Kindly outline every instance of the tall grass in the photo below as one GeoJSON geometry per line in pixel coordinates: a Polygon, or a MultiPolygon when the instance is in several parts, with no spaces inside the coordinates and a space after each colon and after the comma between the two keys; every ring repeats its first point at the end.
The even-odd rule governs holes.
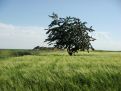
{"type": "Polygon", "coordinates": [[[20,57],[11,57],[0,61],[0,91],[121,91],[121,53],[119,52],[90,52],[92,53],[81,52],[75,56],[70,56],[65,52],[44,52],[39,54],[39,56],[35,55],[24,56],[20,57]]]}

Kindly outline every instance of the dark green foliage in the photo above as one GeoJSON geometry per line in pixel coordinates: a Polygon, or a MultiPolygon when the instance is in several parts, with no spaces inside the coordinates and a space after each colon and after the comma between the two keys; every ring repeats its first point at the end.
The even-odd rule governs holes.
{"type": "Polygon", "coordinates": [[[45,42],[48,41],[49,45],[54,45],[54,47],[62,49],[67,49],[67,53],[68,51],[69,55],[71,55],[79,50],[83,51],[85,50],[89,51],[89,49],[95,50],[94,49],[91,44],[91,40],[92,41],[96,40],[91,36],[89,34],[94,31],[92,28],[92,26],[88,28],[86,25],[87,22],[81,22],[79,18],[71,17],[70,16],[65,18],[59,18],[57,14],[53,13],[52,16],[50,16],[53,20],[49,26],[48,31],[45,33],[48,34],[48,38],[45,41],[45,42]]]}
{"type": "MultiPolygon", "coordinates": [[[[47,51],[51,50],[55,50],[55,48],[53,47],[43,47],[37,46],[32,49],[34,50],[42,50],[40,51],[45,50],[49,50],[47,51]]],[[[59,49],[58,48],[58,50],[59,50],[59,49]]]]}
{"type": "Polygon", "coordinates": [[[40,48],[40,46],[37,46],[32,49],[34,50],[39,50],[40,48]]]}
{"type": "Polygon", "coordinates": [[[32,55],[33,53],[33,51],[31,50],[17,49],[0,49],[0,59],[3,58],[10,57],[14,57],[28,55],[32,55]]]}
{"type": "Polygon", "coordinates": [[[29,55],[33,54],[29,51],[17,51],[19,52],[14,52],[12,53],[14,57],[15,56],[20,56],[29,55]]]}

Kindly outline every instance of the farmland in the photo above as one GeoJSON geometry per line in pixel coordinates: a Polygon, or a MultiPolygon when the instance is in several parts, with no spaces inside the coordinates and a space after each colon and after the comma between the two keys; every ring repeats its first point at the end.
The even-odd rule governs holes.
{"type": "Polygon", "coordinates": [[[74,56],[70,56],[65,52],[67,51],[40,51],[42,50],[35,52],[30,50],[28,51],[23,50],[25,51],[23,52],[27,55],[22,55],[23,51],[21,52],[17,50],[0,50],[0,91],[121,91],[121,52],[98,51],[90,52],[91,53],[84,52],[80,52],[74,56]]]}

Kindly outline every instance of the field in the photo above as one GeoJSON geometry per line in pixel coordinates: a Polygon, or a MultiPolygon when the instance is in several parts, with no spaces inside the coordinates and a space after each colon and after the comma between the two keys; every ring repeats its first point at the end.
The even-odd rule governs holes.
{"type": "Polygon", "coordinates": [[[11,51],[9,50],[0,50],[0,91],[121,91],[121,52],[115,52],[97,51],[88,53],[86,52],[80,52],[74,56],[68,56],[68,54],[64,51],[39,51],[35,52],[31,51],[27,52],[24,51],[26,55],[19,55],[21,56],[17,55],[22,53],[15,50],[11,50],[17,53],[11,53],[11,51]]]}

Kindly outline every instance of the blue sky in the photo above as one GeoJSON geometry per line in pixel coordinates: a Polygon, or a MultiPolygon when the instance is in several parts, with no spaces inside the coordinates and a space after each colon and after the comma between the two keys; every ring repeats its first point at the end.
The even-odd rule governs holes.
{"type": "Polygon", "coordinates": [[[48,36],[45,33],[44,28],[47,28],[48,25],[51,21],[51,19],[47,16],[53,12],[57,13],[60,17],[72,16],[80,18],[82,21],[86,21],[88,22],[87,26],[92,26],[96,30],[94,35],[97,39],[93,44],[96,49],[115,50],[121,50],[121,40],[120,42],[121,36],[121,9],[121,1],[119,0],[0,0],[0,41],[2,41],[0,44],[0,48],[33,48],[33,47],[38,45],[42,46],[46,46],[46,43],[43,43],[44,39],[48,36]]]}

